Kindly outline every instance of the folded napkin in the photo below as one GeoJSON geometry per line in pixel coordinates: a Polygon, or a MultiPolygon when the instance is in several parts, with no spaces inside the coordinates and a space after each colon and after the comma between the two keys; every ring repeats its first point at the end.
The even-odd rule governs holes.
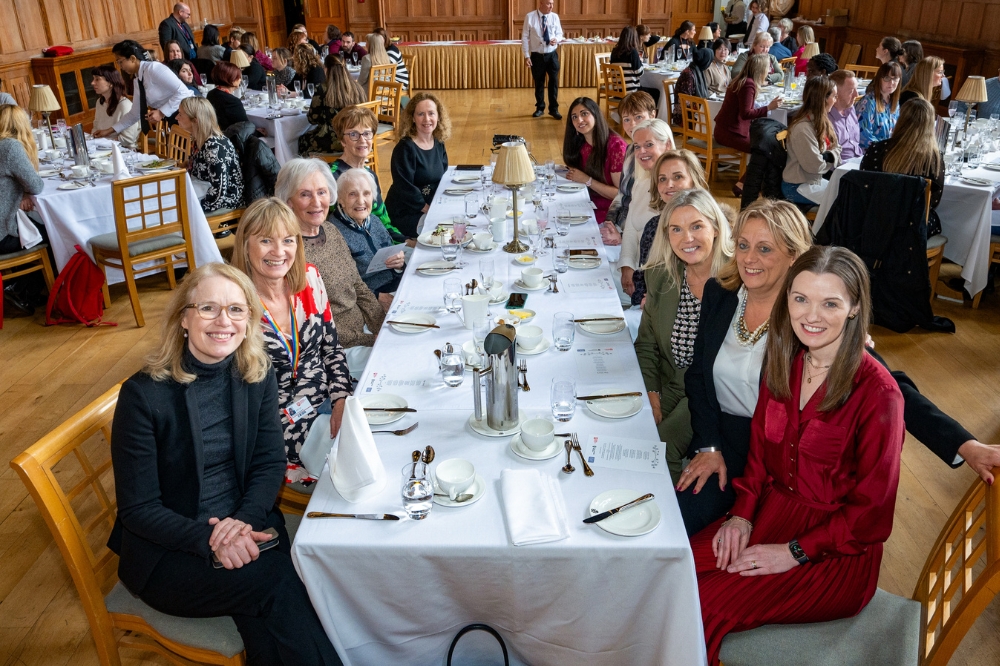
{"type": "Polygon", "coordinates": [[[501,474],[502,499],[509,537],[514,546],[544,543],[568,538],[569,531],[565,505],[561,489],[558,482],[550,476],[541,474],[535,469],[516,470],[512,469],[504,469],[501,474]]]}
{"type": "Polygon", "coordinates": [[[118,143],[113,143],[112,148],[113,180],[114,181],[130,178],[131,175],[124,160],[118,143]]]}
{"type": "Polygon", "coordinates": [[[336,456],[331,463],[331,474],[335,488],[348,502],[360,502],[381,492],[387,481],[386,473],[361,403],[354,396],[347,397],[336,456]]]}
{"type": "Polygon", "coordinates": [[[43,239],[37,227],[33,224],[24,211],[17,209],[18,236],[23,249],[28,249],[42,242],[43,239]]]}

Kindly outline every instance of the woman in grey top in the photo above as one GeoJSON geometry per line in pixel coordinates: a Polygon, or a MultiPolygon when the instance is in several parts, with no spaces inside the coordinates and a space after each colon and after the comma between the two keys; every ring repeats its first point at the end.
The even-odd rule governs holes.
{"type": "Polygon", "coordinates": [[[16,105],[0,105],[0,255],[19,251],[21,247],[18,232],[17,209],[31,211],[34,205],[30,195],[42,193],[44,185],[36,170],[38,166],[38,156],[30,125],[30,121],[25,111],[16,105]]]}

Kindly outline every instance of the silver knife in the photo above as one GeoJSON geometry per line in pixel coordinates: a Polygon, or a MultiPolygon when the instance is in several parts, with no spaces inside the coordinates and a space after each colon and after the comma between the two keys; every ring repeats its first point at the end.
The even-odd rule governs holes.
{"type": "Polygon", "coordinates": [[[595,523],[610,517],[625,509],[629,508],[653,499],[655,497],[651,492],[632,501],[615,508],[584,519],[583,522],[587,524],[595,523]]]}
{"type": "Polygon", "coordinates": [[[400,520],[399,516],[391,514],[361,514],[312,512],[306,514],[308,518],[349,518],[371,520],[389,520],[396,521],[400,520]]]}

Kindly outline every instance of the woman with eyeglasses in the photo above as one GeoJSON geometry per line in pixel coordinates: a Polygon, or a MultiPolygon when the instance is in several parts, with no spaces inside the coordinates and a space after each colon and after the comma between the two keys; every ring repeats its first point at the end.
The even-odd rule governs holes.
{"type": "Polygon", "coordinates": [[[232,266],[212,262],[190,272],[175,291],[166,312],[161,342],[141,370],[124,382],[119,393],[111,439],[111,450],[118,514],[107,546],[119,555],[118,576],[129,591],[160,612],[181,617],[232,616],[244,643],[249,664],[341,664],[295,571],[283,516],[275,504],[286,466],[279,417],[279,389],[261,338],[261,304],[251,279],[232,266]],[[274,548],[262,547],[273,538],[265,529],[278,534],[274,548]]]}

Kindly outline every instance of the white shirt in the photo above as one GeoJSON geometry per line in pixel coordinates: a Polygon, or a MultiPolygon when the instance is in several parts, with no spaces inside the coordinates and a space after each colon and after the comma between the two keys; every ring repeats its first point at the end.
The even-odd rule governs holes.
{"type": "Polygon", "coordinates": [[[144,83],[147,110],[158,109],[166,118],[177,111],[182,100],[194,94],[170,68],[160,62],[140,62],[139,70],[133,83],[133,107],[112,128],[119,133],[140,121],[140,103],[139,80],[144,83]]]}
{"type": "MultiPolygon", "coordinates": [[[[115,124],[127,115],[133,106],[131,100],[123,97],[117,104],[114,114],[109,115],[107,111],[108,107],[106,103],[96,103],[93,125],[93,130],[113,129],[115,124]]],[[[119,140],[124,148],[135,149],[141,125],[137,122],[123,130],[106,138],[119,140]]]]}
{"type": "Polygon", "coordinates": [[[746,297],[746,287],[740,287],[740,303],[713,366],[714,385],[721,410],[726,413],[752,419],[758,400],[762,365],[767,343],[766,333],[752,346],[744,347],[737,341],[734,326],[746,297]]]}
{"type": "Polygon", "coordinates": [[[636,163],[631,194],[631,201],[622,233],[621,254],[618,264],[621,267],[639,268],[640,260],[640,240],[646,225],[650,219],[658,214],[650,205],[651,198],[649,193],[650,183],[650,173],[636,163]]]}
{"type": "Polygon", "coordinates": [[[536,10],[527,14],[524,21],[522,32],[522,50],[525,58],[529,58],[531,53],[549,53],[555,51],[559,42],[563,40],[563,33],[558,15],[554,12],[542,15],[540,11],[536,10]],[[543,43],[542,36],[543,32],[542,21],[543,15],[549,34],[550,40],[556,40],[557,45],[543,43]]]}
{"type": "Polygon", "coordinates": [[[769,19],[762,11],[748,20],[748,28],[744,43],[748,45],[752,45],[755,34],[759,32],[766,32],[769,27],[769,19]]]}

